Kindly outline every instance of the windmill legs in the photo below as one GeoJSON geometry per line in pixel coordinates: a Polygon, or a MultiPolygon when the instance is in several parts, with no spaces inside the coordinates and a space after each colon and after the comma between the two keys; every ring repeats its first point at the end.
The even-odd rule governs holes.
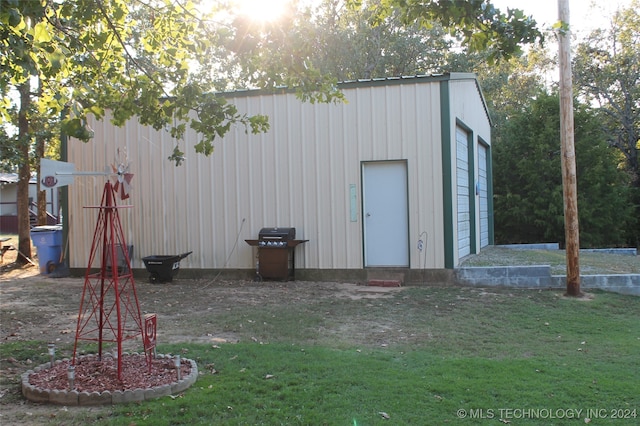
{"type": "Polygon", "coordinates": [[[110,182],[105,184],[101,205],[98,207],[99,213],[88,262],[78,317],[73,357],[73,361],[75,365],[78,341],[83,340],[97,342],[99,360],[103,355],[103,342],[113,342],[117,346],[117,364],[118,378],[122,379],[122,345],[123,341],[141,336],[147,352],[145,335],[128,252],[118,212],[119,207],[115,202],[115,190],[110,182]],[[118,256],[121,252],[126,267],[119,268],[118,256]]]}

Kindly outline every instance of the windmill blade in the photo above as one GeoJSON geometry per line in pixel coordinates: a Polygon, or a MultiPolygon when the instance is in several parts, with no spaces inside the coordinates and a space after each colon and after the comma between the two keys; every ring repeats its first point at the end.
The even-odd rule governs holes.
{"type": "Polygon", "coordinates": [[[114,181],[114,190],[119,193],[122,200],[128,199],[131,188],[130,183],[133,177],[133,173],[129,173],[130,163],[127,159],[126,151],[118,149],[115,158],[115,162],[110,165],[113,172],[112,177],[114,181]]]}
{"type": "Polygon", "coordinates": [[[120,194],[120,198],[123,200],[128,199],[130,195],[131,187],[130,183],[134,175],[130,173],[123,173],[125,174],[118,175],[116,180],[114,186],[113,185],[115,191],[120,194]]]}

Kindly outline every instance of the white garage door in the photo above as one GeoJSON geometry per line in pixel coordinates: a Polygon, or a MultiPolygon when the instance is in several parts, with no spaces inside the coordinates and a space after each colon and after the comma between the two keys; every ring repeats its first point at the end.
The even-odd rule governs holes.
{"type": "Polygon", "coordinates": [[[456,177],[457,201],[458,257],[461,258],[471,253],[471,221],[470,206],[469,169],[468,138],[468,133],[460,127],[456,127],[456,145],[457,149],[456,160],[456,177]]]}
{"type": "Polygon", "coordinates": [[[480,230],[480,246],[484,247],[489,245],[489,220],[488,197],[488,150],[485,145],[479,144],[478,147],[478,183],[480,230]]]}

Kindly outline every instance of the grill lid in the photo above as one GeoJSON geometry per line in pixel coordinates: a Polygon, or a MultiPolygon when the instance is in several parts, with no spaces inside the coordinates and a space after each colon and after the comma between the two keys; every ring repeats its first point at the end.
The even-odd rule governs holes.
{"type": "Polygon", "coordinates": [[[269,228],[262,228],[259,233],[259,246],[282,247],[286,247],[288,241],[295,239],[295,228],[267,227],[269,228]]]}

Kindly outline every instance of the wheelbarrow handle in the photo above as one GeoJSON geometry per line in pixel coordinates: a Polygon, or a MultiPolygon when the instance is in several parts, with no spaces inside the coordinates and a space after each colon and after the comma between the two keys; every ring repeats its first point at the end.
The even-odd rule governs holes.
{"type": "Polygon", "coordinates": [[[179,256],[180,259],[183,259],[192,253],[193,253],[193,251],[189,251],[189,252],[184,253],[180,255],[179,256]]]}

